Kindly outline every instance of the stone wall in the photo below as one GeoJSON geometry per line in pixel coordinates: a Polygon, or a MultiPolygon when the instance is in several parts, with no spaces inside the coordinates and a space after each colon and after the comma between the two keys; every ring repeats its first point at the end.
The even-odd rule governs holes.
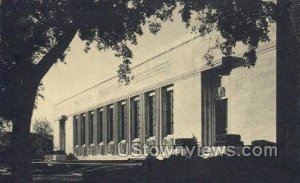
{"type": "Polygon", "coordinates": [[[248,68],[242,67],[234,69],[230,74],[231,75],[222,78],[222,83],[225,87],[227,91],[228,102],[228,127],[229,133],[236,134],[240,134],[245,144],[251,144],[251,141],[256,140],[266,140],[276,142],[276,62],[275,47],[274,49],[258,54],[258,60],[256,66],[252,68],[248,68]]]}

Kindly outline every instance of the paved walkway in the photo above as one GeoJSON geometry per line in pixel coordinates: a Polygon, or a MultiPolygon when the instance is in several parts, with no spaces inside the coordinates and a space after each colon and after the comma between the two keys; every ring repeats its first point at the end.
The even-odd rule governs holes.
{"type": "MultiPolygon", "coordinates": [[[[77,161],[79,162],[52,162],[51,164],[44,162],[33,162],[33,183],[53,182],[58,183],[62,182],[66,183],[71,182],[84,182],[82,175],[84,171],[99,170],[103,169],[104,170],[113,171],[117,169],[125,169],[130,167],[137,166],[141,165],[141,163],[131,163],[125,162],[121,163],[113,162],[83,162],[77,161]]],[[[11,174],[9,166],[0,165],[0,175],[5,176],[10,176],[11,174]]]]}

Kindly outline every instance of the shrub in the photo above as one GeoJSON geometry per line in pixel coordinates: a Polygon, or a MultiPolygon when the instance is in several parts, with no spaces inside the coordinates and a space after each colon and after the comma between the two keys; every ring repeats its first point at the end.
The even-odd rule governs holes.
{"type": "MultiPolygon", "coordinates": [[[[53,147],[53,143],[52,136],[46,136],[38,134],[31,133],[30,135],[31,145],[30,150],[31,158],[34,159],[43,159],[44,155],[48,154],[52,151],[53,147]]],[[[13,149],[11,149],[11,133],[9,132],[5,132],[0,134],[0,161],[7,161],[11,160],[11,156],[13,149]]]]}

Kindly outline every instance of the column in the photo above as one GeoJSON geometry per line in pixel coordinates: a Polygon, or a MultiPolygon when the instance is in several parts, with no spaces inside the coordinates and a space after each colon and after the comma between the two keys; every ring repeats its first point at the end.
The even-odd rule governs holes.
{"type": "Polygon", "coordinates": [[[77,117],[75,116],[73,116],[73,142],[74,148],[77,144],[77,117]]]}
{"type": "Polygon", "coordinates": [[[94,113],[93,118],[93,137],[94,151],[94,155],[97,155],[98,153],[97,149],[98,149],[97,147],[99,142],[98,135],[98,129],[99,131],[98,123],[99,117],[99,113],[98,109],[93,110],[94,113]]]}
{"type": "Polygon", "coordinates": [[[145,111],[146,113],[145,108],[146,102],[145,97],[145,93],[143,93],[139,95],[140,101],[140,126],[141,124],[140,128],[140,132],[141,136],[140,135],[141,144],[143,145],[145,143],[146,133],[146,120],[145,111]]]}
{"type": "Polygon", "coordinates": [[[63,118],[59,120],[59,149],[65,151],[65,123],[66,119],[63,119],[63,118]]]}
{"type": "Polygon", "coordinates": [[[103,108],[103,125],[102,132],[103,136],[104,150],[104,154],[107,154],[107,146],[108,142],[107,137],[107,132],[108,124],[107,126],[108,120],[108,108],[109,107],[105,106],[103,108]]]}
{"type": "Polygon", "coordinates": [[[87,146],[89,146],[89,122],[90,118],[89,120],[90,115],[89,117],[89,112],[86,112],[85,115],[85,125],[84,123],[85,127],[85,139],[83,140],[85,140],[84,144],[87,146]]]}
{"type": "Polygon", "coordinates": [[[77,143],[78,147],[81,147],[82,144],[81,139],[81,117],[80,113],[77,117],[77,143]]]}
{"type": "Polygon", "coordinates": [[[156,108],[155,106],[156,113],[155,111],[156,119],[156,125],[155,140],[156,145],[161,145],[162,139],[161,135],[162,121],[161,109],[162,107],[162,99],[161,101],[162,95],[162,89],[160,88],[156,89],[155,92],[156,108]]]}
{"type": "Polygon", "coordinates": [[[86,157],[89,153],[89,146],[90,148],[89,139],[89,123],[90,117],[89,112],[86,112],[85,115],[85,125],[84,123],[85,127],[85,147],[84,149],[85,155],[86,157]]]}
{"type": "Polygon", "coordinates": [[[118,102],[117,102],[112,105],[114,106],[113,109],[113,135],[114,149],[113,154],[116,155],[117,155],[118,151],[118,147],[119,139],[119,106],[118,102]]]}
{"type": "Polygon", "coordinates": [[[150,137],[149,132],[149,96],[148,98],[149,94],[148,92],[148,94],[144,94],[144,119],[143,117],[144,121],[144,132],[145,136],[144,138],[144,142],[146,142],[146,140],[150,137]]]}
{"type": "Polygon", "coordinates": [[[81,152],[81,148],[82,144],[81,139],[81,127],[82,129],[81,124],[81,116],[79,113],[77,116],[77,138],[76,136],[77,140],[77,150],[78,154],[76,155],[80,156],[82,155],[81,152]]]}

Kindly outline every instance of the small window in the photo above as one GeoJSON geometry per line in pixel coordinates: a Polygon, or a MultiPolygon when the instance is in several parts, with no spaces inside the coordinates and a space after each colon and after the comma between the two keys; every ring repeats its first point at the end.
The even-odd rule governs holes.
{"type": "Polygon", "coordinates": [[[102,108],[98,110],[98,114],[99,116],[97,126],[97,135],[98,143],[104,142],[103,141],[103,136],[102,132],[103,128],[103,110],[102,108]]]}
{"type": "Polygon", "coordinates": [[[155,109],[155,94],[153,91],[152,93],[148,93],[147,96],[147,101],[148,105],[147,109],[148,119],[148,124],[147,128],[148,127],[147,131],[148,133],[148,137],[153,137],[155,134],[155,130],[156,126],[155,124],[156,118],[155,114],[156,116],[155,109]]]}
{"type": "Polygon", "coordinates": [[[73,130],[74,141],[74,145],[78,145],[78,137],[77,133],[78,127],[78,120],[77,116],[74,116],[73,118],[73,122],[74,128],[73,126],[74,132],[73,130]]]}
{"type": "Polygon", "coordinates": [[[133,99],[132,105],[133,123],[133,139],[141,137],[140,136],[140,108],[140,102],[139,97],[137,97],[133,99]]]}
{"type": "Polygon", "coordinates": [[[169,135],[173,134],[174,130],[173,131],[174,121],[173,105],[174,107],[173,100],[173,88],[171,85],[170,87],[166,87],[165,92],[166,92],[165,94],[166,110],[166,115],[165,113],[166,119],[166,135],[169,135]]]}
{"type": "Polygon", "coordinates": [[[108,126],[107,133],[107,138],[108,142],[114,141],[113,140],[113,130],[114,114],[113,105],[111,105],[110,107],[109,105],[108,112],[108,123],[107,128],[108,126]]]}
{"type": "Polygon", "coordinates": [[[122,102],[120,102],[119,120],[119,129],[120,135],[119,133],[120,139],[120,140],[124,140],[125,138],[125,131],[126,115],[126,102],[124,101],[122,102]]]}
{"type": "Polygon", "coordinates": [[[89,113],[89,123],[88,128],[89,126],[89,144],[92,144],[93,142],[93,126],[94,116],[94,112],[92,111],[90,112],[89,113]]]}
{"type": "Polygon", "coordinates": [[[86,122],[86,118],[85,114],[81,114],[81,144],[85,144],[86,143],[85,138],[85,136],[86,132],[85,134],[86,127],[85,126],[86,122]]]}

